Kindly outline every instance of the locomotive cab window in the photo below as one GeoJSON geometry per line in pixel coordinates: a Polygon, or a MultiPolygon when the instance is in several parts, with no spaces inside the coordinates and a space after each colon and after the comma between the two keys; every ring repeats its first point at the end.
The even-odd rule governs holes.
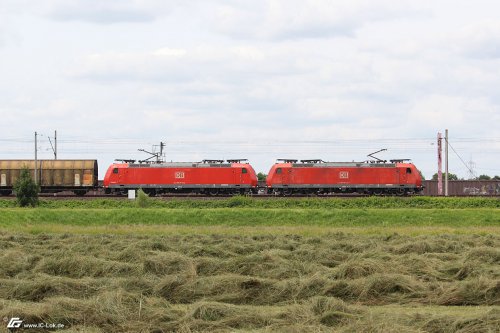
{"type": "Polygon", "coordinates": [[[406,170],[406,174],[411,174],[412,172],[411,168],[407,168],[406,170]]]}
{"type": "Polygon", "coordinates": [[[243,168],[242,170],[242,174],[246,174],[248,172],[246,168],[243,168]]]}
{"type": "Polygon", "coordinates": [[[113,171],[114,174],[118,174],[118,168],[114,168],[113,171]]]}
{"type": "Polygon", "coordinates": [[[282,173],[282,169],[281,168],[277,168],[276,173],[277,174],[281,174],[282,173]]]}

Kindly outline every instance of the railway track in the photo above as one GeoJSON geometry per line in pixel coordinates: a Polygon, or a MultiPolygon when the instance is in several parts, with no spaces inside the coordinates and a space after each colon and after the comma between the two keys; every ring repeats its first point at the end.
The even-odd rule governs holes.
{"type": "MultiPolygon", "coordinates": [[[[73,194],[60,194],[56,195],[52,194],[42,194],[38,197],[45,199],[53,200],[66,199],[85,200],[106,199],[127,200],[128,196],[108,195],[103,194],[78,196],[73,194]]],[[[285,198],[353,198],[365,197],[369,195],[357,194],[344,194],[315,196],[313,195],[300,195],[280,196],[264,194],[250,195],[249,197],[259,199],[267,199],[272,198],[274,199],[285,198]]],[[[157,199],[162,199],[166,200],[171,199],[182,199],[205,200],[227,199],[233,197],[232,195],[219,195],[215,196],[197,195],[191,195],[174,194],[170,195],[164,195],[151,197],[157,199]]],[[[11,195],[11,196],[0,197],[0,198],[11,199],[15,199],[15,196],[11,195]]]]}
{"type": "MultiPolygon", "coordinates": [[[[128,200],[127,196],[110,195],[102,194],[87,194],[83,196],[79,196],[74,194],[49,194],[45,193],[38,196],[41,198],[51,200],[63,200],[67,199],[82,200],[110,199],[117,200],[128,200]]],[[[278,196],[270,194],[257,194],[249,196],[249,197],[257,199],[277,199],[292,198],[290,199],[298,198],[314,198],[323,199],[338,198],[351,199],[356,198],[367,197],[370,195],[362,194],[342,194],[320,195],[300,195],[278,196]]],[[[162,200],[177,199],[202,200],[218,200],[227,199],[233,197],[232,195],[221,195],[213,196],[184,194],[170,194],[168,195],[155,196],[154,198],[162,200]]],[[[453,195],[448,197],[464,198],[483,197],[495,198],[500,199],[500,195],[453,195]]],[[[399,198],[424,197],[436,197],[438,196],[420,195],[414,195],[412,196],[404,196],[399,198]]],[[[0,197],[1,198],[9,200],[14,200],[17,198],[13,195],[0,197]]],[[[396,197],[398,196],[382,195],[380,197],[396,197]]]]}

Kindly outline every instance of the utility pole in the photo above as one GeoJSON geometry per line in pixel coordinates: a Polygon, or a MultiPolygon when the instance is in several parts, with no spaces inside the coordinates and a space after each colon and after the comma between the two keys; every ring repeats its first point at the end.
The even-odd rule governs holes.
{"type": "Polygon", "coordinates": [[[34,169],[34,178],[35,184],[39,184],[37,182],[37,133],[35,130],[35,152],[34,169]]]}
{"type": "Polygon", "coordinates": [[[438,195],[442,195],[443,194],[442,183],[442,134],[438,131],[437,138],[437,143],[438,153],[437,151],[438,157],[438,195]]]}
{"type": "Polygon", "coordinates": [[[54,154],[54,159],[57,160],[57,131],[55,131],[54,141],[54,145],[52,145],[52,142],[50,136],[48,136],[48,139],[54,154]]]}
{"type": "Polygon", "coordinates": [[[469,162],[468,161],[468,166],[467,166],[469,170],[469,180],[472,180],[476,178],[475,172],[474,170],[476,166],[476,164],[472,159],[472,155],[469,162]]]}
{"type": "Polygon", "coordinates": [[[445,172],[445,196],[448,196],[448,129],[446,129],[445,132],[445,172]]]}

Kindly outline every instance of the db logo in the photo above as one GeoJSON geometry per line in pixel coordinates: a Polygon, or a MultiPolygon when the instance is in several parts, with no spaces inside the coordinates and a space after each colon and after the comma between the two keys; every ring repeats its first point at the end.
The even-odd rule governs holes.
{"type": "Polygon", "coordinates": [[[176,179],[180,179],[185,178],[184,172],[180,171],[179,172],[175,172],[175,177],[176,179]]]}
{"type": "Polygon", "coordinates": [[[349,172],[347,171],[340,171],[339,176],[339,178],[344,179],[348,179],[349,177],[349,172]]]}
{"type": "Polygon", "coordinates": [[[16,317],[12,317],[7,325],[7,328],[19,328],[21,325],[23,321],[16,317]]]}

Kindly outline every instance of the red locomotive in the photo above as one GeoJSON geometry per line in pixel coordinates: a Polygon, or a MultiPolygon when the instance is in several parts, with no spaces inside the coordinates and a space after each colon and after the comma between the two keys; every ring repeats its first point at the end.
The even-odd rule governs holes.
{"type": "MultiPolygon", "coordinates": [[[[405,159],[385,161],[374,157],[374,153],[368,155],[376,160],[360,162],[325,162],[321,160],[281,160],[270,169],[265,185],[258,185],[257,175],[246,159],[222,160],[204,160],[200,162],[173,162],[167,163],[163,161],[163,151],[164,144],[160,143],[159,153],[138,149],[149,154],[149,158],[137,162],[133,160],[121,160],[109,166],[105,175],[102,188],[97,183],[97,160],[40,161],[37,165],[36,177],[44,192],[73,191],[79,195],[84,195],[87,191],[104,189],[105,193],[125,194],[127,191],[141,188],[150,195],[169,193],[188,193],[208,195],[273,193],[279,195],[304,194],[323,194],[346,193],[403,195],[419,193],[423,190],[421,174],[416,167],[405,159]]],[[[10,195],[22,166],[34,169],[34,162],[26,160],[16,161],[0,161],[0,195],[10,195]]]]}
{"type": "Polygon", "coordinates": [[[282,160],[271,167],[266,182],[268,193],[273,193],[279,195],[290,195],[296,193],[304,194],[309,193],[323,194],[336,193],[353,193],[381,195],[386,194],[403,195],[417,193],[423,190],[421,175],[417,168],[406,160],[391,160],[390,164],[377,158],[377,161],[354,162],[325,162],[321,160],[301,160],[299,164],[297,160],[282,160]]]}
{"type": "Polygon", "coordinates": [[[212,195],[225,194],[244,194],[257,193],[257,176],[251,165],[243,162],[247,160],[227,160],[227,164],[222,160],[205,160],[201,162],[141,163],[133,163],[133,161],[125,161],[125,163],[114,163],[107,170],[103,184],[106,193],[123,193],[130,189],[142,188],[145,192],[151,195],[166,193],[195,193],[212,195]]]}

